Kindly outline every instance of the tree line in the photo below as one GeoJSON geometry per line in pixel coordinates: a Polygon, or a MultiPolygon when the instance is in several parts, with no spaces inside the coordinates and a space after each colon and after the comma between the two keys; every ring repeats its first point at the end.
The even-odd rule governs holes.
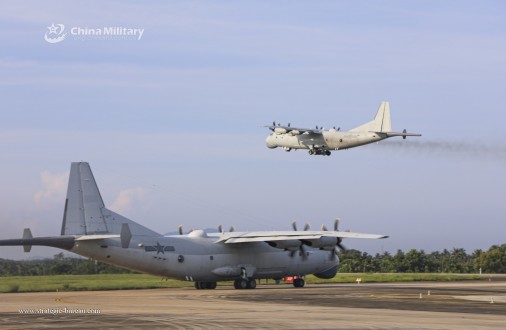
{"type": "MultiPolygon", "coordinates": [[[[406,252],[399,250],[394,254],[387,252],[380,254],[373,255],[355,250],[349,250],[339,253],[340,262],[339,273],[360,273],[364,272],[395,273],[477,273],[481,272],[486,273],[506,273],[506,244],[494,245],[486,251],[476,250],[469,254],[462,248],[455,248],[450,251],[446,250],[427,253],[422,250],[412,249],[406,252]]],[[[132,273],[132,271],[113,266],[93,260],[73,257],[65,257],[63,253],[58,253],[51,259],[28,260],[22,261],[9,260],[0,258],[0,276],[66,275],[70,275],[132,273]]]]}
{"type": "Polygon", "coordinates": [[[373,255],[355,250],[350,250],[338,253],[341,263],[338,271],[344,273],[369,272],[392,273],[481,273],[506,273],[506,244],[501,245],[493,245],[486,252],[478,249],[469,254],[462,248],[455,248],[449,252],[446,248],[441,252],[438,251],[427,253],[422,250],[412,249],[406,252],[399,250],[393,255],[388,252],[380,254],[373,255]]]}

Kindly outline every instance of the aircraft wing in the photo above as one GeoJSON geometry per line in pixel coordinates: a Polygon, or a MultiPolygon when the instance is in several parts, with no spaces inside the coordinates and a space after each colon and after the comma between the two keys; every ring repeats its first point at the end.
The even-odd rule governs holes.
{"type": "Polygon", "coordinates": [[[221,242],[228,244],[255,242],[262,242],[292,240],[314,240],[323,237],[355,238],[380,239],[389,237],[385,235],[369,234],[358,233],[343,231],[260,231],[256,232],[233,232],[219,233],[216,243],[221,242]]]}
{"type": "Polygon", "coordinates": [[[322,129],[318,128],[311,129],[307,128],[303,128],[291,127],[290,125],[286,126],[284,126],[277,124],[279,125],[271,125],[265,126],[274,132],[282,134],[284,133],[288,133],[292,132],[293,135],[304,134],[304,133],[311,134],[322,134],[322,129]]]}

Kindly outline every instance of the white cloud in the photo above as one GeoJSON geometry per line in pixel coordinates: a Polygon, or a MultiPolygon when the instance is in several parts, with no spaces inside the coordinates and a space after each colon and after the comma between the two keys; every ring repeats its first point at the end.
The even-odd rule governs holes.
{"type": "Polygon", "coordinates": [[[67,185],[67,179],[69,175],[69,172],[59,173],[53,174],[48,171],[44,171],[40,173],[40,177],[43,188],[35,194],[34,199],[36,205],[40,205],[45,201],[56,201],[60,202],[64,200],[65,193],[65,189],[67,185]]]}
{"type": "Polygon", "coordinates": [[[141,187],[132,188],[121,190],[118,196],[113,203],[110,208],[116,212],[121,214],[125,214],[129,211],[139,202],[143,201],[146,195],[146,190],[141,187]]]}

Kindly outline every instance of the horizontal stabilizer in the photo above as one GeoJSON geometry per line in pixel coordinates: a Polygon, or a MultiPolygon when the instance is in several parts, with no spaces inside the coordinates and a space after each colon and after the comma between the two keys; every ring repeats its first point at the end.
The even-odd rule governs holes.
{"type": "MultiPolygon", "coordinates": [[[[25,228],[23,234],[23,239],[29,239],[33,238],[33,236],[30,229],[29,228],[25,228]]],[[[32,245],[23,245],[24,252],[28,253],[29,251],[30,253],[32,245]]]]}
{"type": "Polygon", "coordinates": [[[76,239],[72,236],[57,236],[53,237],[40,237],[30,238],[10,239],[0,240],[0,246],[29,246],[30,248],[34,245],[41,246],[46,246],[64,249],[69,251],[74,245],[76,239]]]}
{"type": "Polygon", "coordinates": [[[422,136],[421,134],[417,133],[398,132],[385,132],[386,136],[391,137],[400,136],[404,137],[411,136],[422,136]]]}

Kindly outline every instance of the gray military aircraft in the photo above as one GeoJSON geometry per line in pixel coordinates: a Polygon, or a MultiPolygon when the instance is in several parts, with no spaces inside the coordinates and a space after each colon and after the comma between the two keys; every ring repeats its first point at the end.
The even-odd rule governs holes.
{"type": "Polygon", "coordinates": [[[266,139],[266,144],[268,148],[275,148],[279,147],[288,152],[292,150],[303,149],[309,149],[309,155],[330,155],[332,150],[336,150],[347,149],[360,146],[379,141],[396,136],[402,136],[404,140],[408,136],[421,136],[421,134],[413,133],[407,133],[406,129],[402,132],[392,132],[390,114],[389,103],[385,101],[381,103],[374,120],[347,131],[343,131],[334,127],[328,130],[318,126],[314,129],[301,128],[291,127],[290,124],[283,126],[274,122],[272,126],[267,126],[272,132],[266,139]]]}
{"type": "Polygon", "coordinates": [[[202,230],[194,230],[185,235],[179,226],[179,235],[164,236],[116,213],[106,208],[103,201],[89,164],[84,162],[71,163],[70,174],[61,231],[61,236],[41,237],[32,237],[30,229],[24,229],[23,238],[0,240],[0,246],[23,246],[25,252],[29,252],[34,245],[55,247],[110,264],[140,272],[176,279],[195,282],[196,289],[214,289],[218,281],[233,280],[236,289],[252,289],[256,287],[256,279],[280,279],[286,276],[299,276],[293,283],[295,287],[304,287],[304,275],[313,274],[320,278],[328,279],[335,276],[340,261],[336,254],[337,249],[344,249],[342,238],[359,238],[380,239],[388,236],[339,231],[337,220],[333,231],[328,231],[323,225],[320,231],[310,231],[307,224],[303,231],[298,231],[294,221],[292,231],[222,232],[207,233],[202,230]]]}

